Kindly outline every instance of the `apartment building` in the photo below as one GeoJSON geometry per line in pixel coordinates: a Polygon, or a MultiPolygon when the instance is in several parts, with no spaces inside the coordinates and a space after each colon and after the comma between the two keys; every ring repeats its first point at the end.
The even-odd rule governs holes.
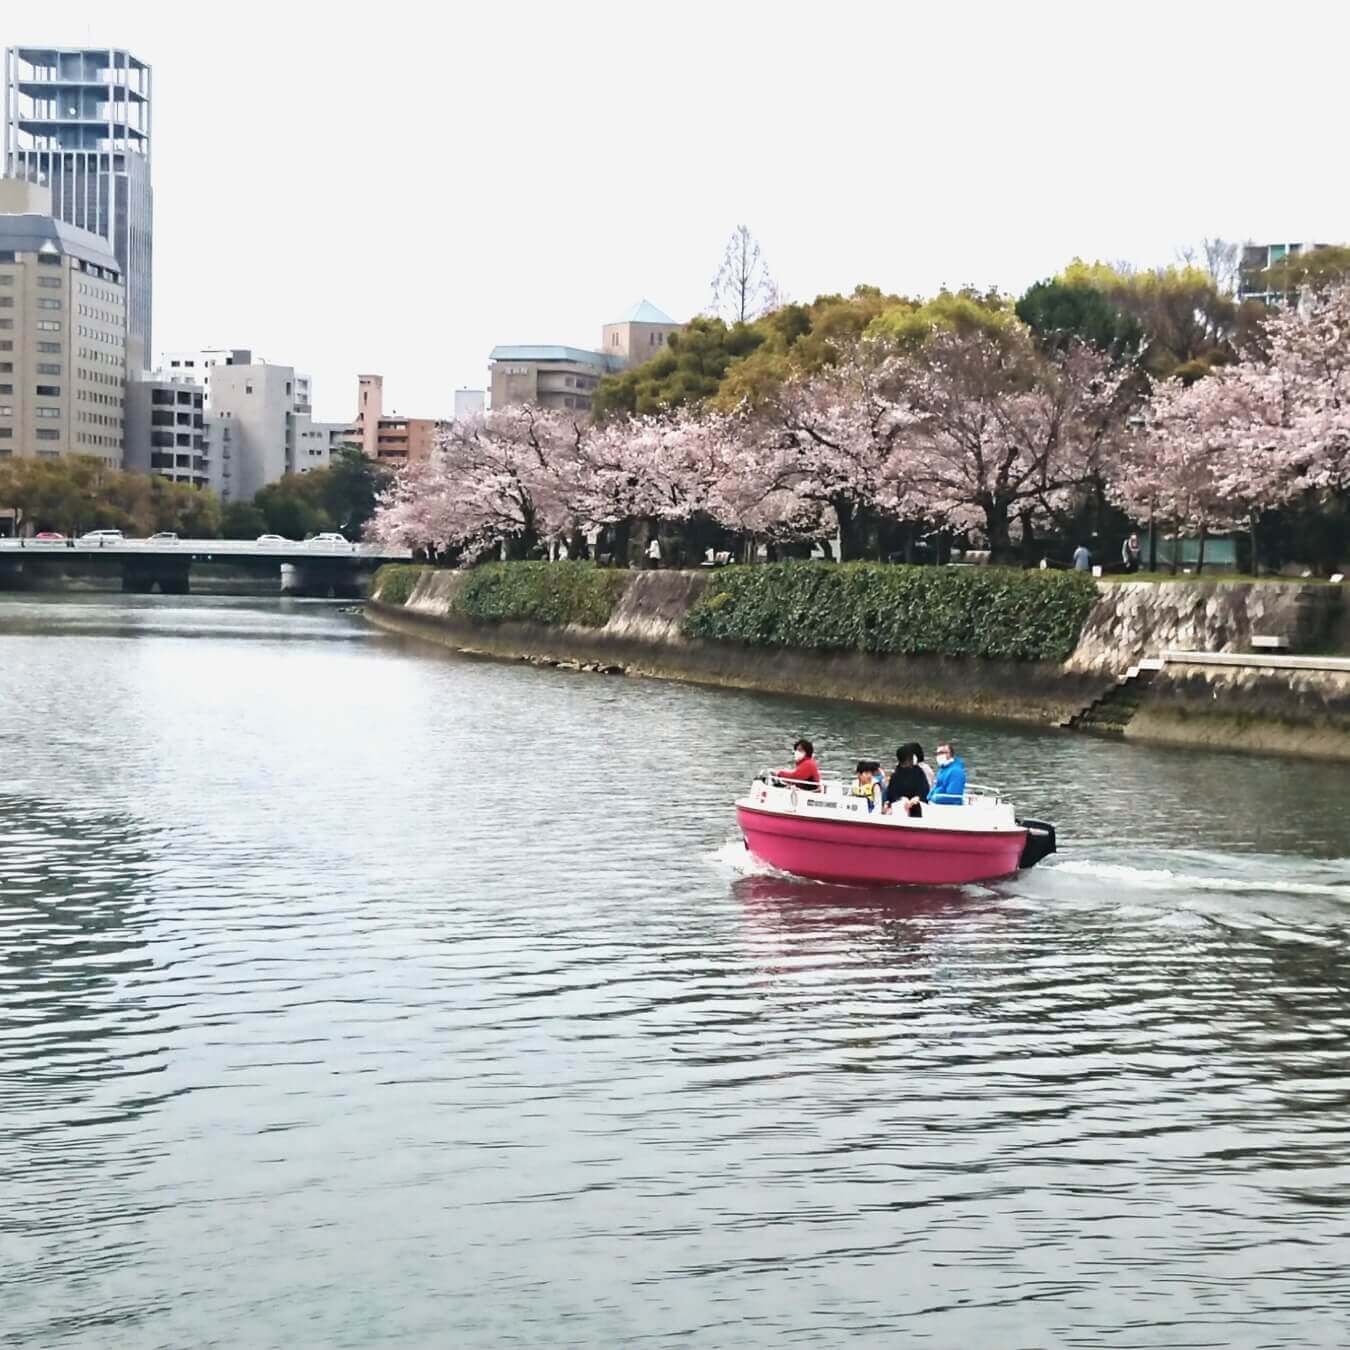
{"type": "Polygon", "coordinates": [[[201,386],[154,374],[130,381],[126,391],[126,468],[200,488],[222,489],[221,474],[230,470],[229,460],[213,462],[211,439],[201,386]]]}
{"type": "Polygon", "coordinates": [[[124,389],[126,378],[126,295],[120,266],[106,239],[53,217],[50,190],[18,179],[0,179],[0,456],[23,455],[51,458],[78,454],[98,456],[112,467],[122,467],[124,452],[124,389]]]}
{"type": "MultiPolygon", "coordinates": [[[[260,360],[251,349],[195,349],[183,351],[170,351],[163,354],[158,368],[171,379],[185,378],[201,386],[205,395],[205,407],[209,410],[211,406],[212,373],[217,366],[251,365],[260,360]]],[[[297,374],[295,378],[297,410],[309,412],[310,382],[307,376],[297,374]]]]}
{"type": "Polygon", "coordinates": [[[356,446],[369,458],[393,465],[424,459],[430,455],[439,437],[449,426],[445,420],[407,417],[396,414],[386,415],[383,409],[383,376],[367,374],[358,376],[357,415],[348,429],[347,441],[356,446]]]}
{"type": "Polygon", "coordinates": [[[290,472],[297,472],[303,457],[299,450],[312,444],[305,434],[312,428],[309,413],[300,411],[301,390],[308,392],[292,367],[254,361],[247,364],[221,364],[212,370],[210,412],[228,424],[232,434],[232,498],[249,499],[261,488],[290,472]]]}
{"type": "Polygon", "coordinates": [[[1244,244],[1239,266],[1238,301],[1257,300],[1267,304],[1281,304],[1288,298],[1284,293],[1269,290],[1268,269],[1278,263],[1306,252],[1312,252],[1329,246],[1319,243],[1286,242],[1273,244],[1244,244]]]}

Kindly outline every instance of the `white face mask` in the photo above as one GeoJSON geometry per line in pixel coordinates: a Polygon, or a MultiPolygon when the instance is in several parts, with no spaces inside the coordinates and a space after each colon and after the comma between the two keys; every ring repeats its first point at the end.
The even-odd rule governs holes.
{"type": "Polygon", "coordinates": [[[951,756],[944,754],[937,754],[937,762],[940,766],[945,765],[951,762],[951,756]]]}
{"type": "Polygon", "coordinates": [[[794,750],[794,762],[801,762],[806,757],[804,751],[800,749],[794,750]]]}

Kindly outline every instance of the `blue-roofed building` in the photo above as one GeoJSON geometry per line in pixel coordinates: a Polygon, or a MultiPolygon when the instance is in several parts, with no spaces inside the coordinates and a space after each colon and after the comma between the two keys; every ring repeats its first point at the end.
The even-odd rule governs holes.
{"type": "Polygon", "coordinates": [[[602,348],[594,350],[554,344],[504,344],[493,348],[488,359],[492,408],[500,408],[528,403],[549,407],[589,411],[594,389],[602,377],[656,356],[680,325],[644,298],[618,318],[602,327],[602,348]]]}
{"type": "Polygon", "coordinates": [[[619,357],[625,365],[641,364],[659,353],[680,325],[650,302],[644,298],[617,319],[604,325],[602,332],[602,348],[606,355],[619,357]]]}

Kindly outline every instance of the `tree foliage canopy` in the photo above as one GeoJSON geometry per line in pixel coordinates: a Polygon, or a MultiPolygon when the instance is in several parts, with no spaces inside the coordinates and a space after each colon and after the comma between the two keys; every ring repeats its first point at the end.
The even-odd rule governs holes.
{"type": "Polygon", "coordinates": [[[214,537],[220,527],[220,503],[214,494],[158,477],[110,468],[102,459],[92,456],[68,456],[50,460],[16,456],[0,462],[0,503],[17,511],[20,526],[56,531],[72,536],[97,528],[116,528],[139,537],[159,531],[172,531],[185,536],[214,537]]]}

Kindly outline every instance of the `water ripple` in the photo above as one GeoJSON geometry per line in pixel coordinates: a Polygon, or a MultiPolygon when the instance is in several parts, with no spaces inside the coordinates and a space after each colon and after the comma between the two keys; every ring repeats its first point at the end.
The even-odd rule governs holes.
{"type": "Polygon", "coordinates": [[[25,1347],[562,1345],[1327,1346],[1342,1343],[1350,1302],[1339,1259],[1350,1231],[1350,975],[1350,773],[1335,767],[1171,753],[988,726],[909,726],[887,713],[465,660],[380,638],[330,608],[233,601],[60,599],[0,603],[0,1089],[0,1298],[8,1346],[25,1347]],[[877,892],[801,883],[753,865],[729,830],[727,797],[801,730],[832,750],[956,734],[980,772],[1059,824],[1066,851],[1023,878],[953,891],[877,892]],[[1246,802],[1275,803],[1257,828],[1246,802]]]}

